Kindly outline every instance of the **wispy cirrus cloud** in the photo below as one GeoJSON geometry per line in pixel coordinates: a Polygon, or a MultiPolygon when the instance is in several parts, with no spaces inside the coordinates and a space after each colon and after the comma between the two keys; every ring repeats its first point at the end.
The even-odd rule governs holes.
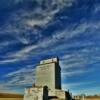
{"type": "MultiPolygon", "coordinates": [[[[1,63],[8,62],[12,61],[11,62],[15,61],[15,59],[17,59],[16,61],[26,58],[29,53],[34,51],[34,49],[38,49],[44,47],[48,47],[46,46],[52,43],[52,40],[50,41],[51,38],[46,39],[42,41],[40,41],[36,44],[35,45],[34,41],[41,40],[42,37],[41,30],[42,32],[41,27],[45,27],[46,25],[47,24],[52,20],[56,13],[57,13],[62,9],[67,6],[67,7],[71,6],[72,3],[73,5],[74,0],[64,0],[62,3],[62,0],[57,1],[55,0],[54,0],[51,2],[44,0],[44,2],[41,0],[42,1],[34,0],[30,0],[22,1],[24,0],[18,1],[20,0],[15,1],[9,0],[9,5],[6,5],[6,1],[0,3],[4,3],[7,7],[14,6],[12,5],[16,6],[16,11],[12,12],[9,11],[8,13],[11,13],[7,21],[5,21],[0,28],[0,33],[4,39],[3,38],[3,43],[1,48],[4,49],[6,46],[7,50],[10,46],[12,42],[11,40],[10,42],[8,38],[6,40],[6,37],[9,37],[10,38],[14,40],[13,43],[14,47],[16,44],[16,42],[20,43],[24,45],[32,44],[32,45],[24,47],[21,49],[17,51],[19,52],[13,51],[9,51],[5,56],[6,59],[2,60],[1,63]],[[26,9],[28,6],[28,2],[30,2],[34,5],[35,2],[37,5],[37,7],[33,9],[26,9]],[[24,8],[24,4],[27,4],[25,9],[22,9],[21,7],[17,9],[17,7],[20,3],[24,8]],[[44,10],[42,7],[43,4],[46,8],[44,10]],[[44,42],[47,41],[48,41],[48,43],[44,42]],[[49,7],[48,5],[49,3],[49,7]]],[[[54,39],[53,42],[55,41],[54,39]]]]}
{"type": "MultiPolygon", "coordinates": [[[[6,56],[13,57],[17,57],[19,59],[23,59],[25,56],[27,59],[27,56],[30,56],[31,52],[37,54],[40,52],[35,51],[40,49],[43,50],[41,49],[46,49],[47,47],[51,45],[52,47],[52,45],[56,45],[59,41],[60,40],[64,39],[62,40],[65,41],[66,44],[68,42],[66,41],[74,37],[75,36],[77,36],[84,32],[85,32],[90,28],[92,27],[92,29],[95,28],[95,29],[99,29],[99,23],[93,25],[92,23],[88,24],[84,23],[83,24],[79,24],[74,30],[74,28],[76,25],[72,28],[70,29],[66,29],[63,31],[58,33],[58,32],[53,35],[52,37],[44,38],[44,39],[39,41],[35,44],[33,44],[29,46],[27,46],[16,52],[8,53],[11,54],[6,56]]],[[[60,46],[55,46],[57,47],[52,48],[53,52],[62,48],[63,49],[67,47],[68,48],[77,46],[81,45],[79,46],[88,46],[86,45],[90,46],[94,45],[94,42],[93,41],[87,42],[89,43],[85,42],[82,44],[82,41],[79,42],[79,41],[75,43],[74,44],[76,45],[70,44],[71,45],[67,44],[69,45],[62,44],[62,46],[58,47],[60,46]]],[[[84,47],[83,49],[85,50],[84,47]]]]}
{"type": "Polygon", "coordinates": [[[86,70],[80,69],[82,70],[76,70],[70,71],[62,72],[62,77],[69,77],[76,76],[86,73],[90,72],[92,70],[86,70]]]}
{"type": "MultiPolygon", "coordinates": [[[[59,56],[62,70],[62,81],[67,80],[66,82],[67,84],[67,81],[71,81],[73,79],[74,81],[78,79],[77,83],[76,85],[72,85],[72,87],[75,86],[81,86],[80,81],[82,81],[81,79],[86,80],[83,78],[87,75],[87,79],[88,81],[88,77],[94,77],[90,80],[95,80],[95,77],[97,77],[97,71],[95,75],[94,76],[95,70],[99,66],[100,58],[100,44],[99,46],[100,36],[99,32],[100,30],[100,24],[99,17],[97,16],[99,13],[99,5],[94,7],[95,3],[95,2],[81,0],[82,4],[77,0],[48,0],[9,0],[9,3],[7,3],[4,12],[2,8],[5,8],[0,6],[0,12],[1,15],[1,10],[3,11],[2,16],[0,16],[0,20],[2,18],[0,22],[0,63],[6,70],[5,65],[9,64],[13,65],[10,67],[14,68],[17,64],[21,63],[24,67],[26,67],[16,71],[10,72],[8,74],[4,71],[2,71],[6,74],[4,78],[5,80],[8,79],[7,81],[8,85],[6,84],[4,85],[8,87],[12,87],[15,85],[14,84],[19,87],[25,86],[29,85],[33,83],[32,80],[34,80],[34,69],[33,67],[27,68],[26,66],[26,62],[27,64],[34,63],[34,65],[37,61],[49,56],[51,57],[54,56],[59,56]],[[8,16],[8,18],[4,17],[1,17],[4,16],[8,16]],[[72,77],[77,76],[77,78],[72,77]],[[9,9],[6,7],[10,7],[9,9]],[[80,78],[79,80],[78,77],[80,78]]],[[[2,5],[6,3],[6,0],[2,0],[3,4],[1,4],[0,0],[0,5],[2,5]]]]}
{"type": "Polygon", "coordinates": [[[18,59],[5,59],[7,60],[2,60],[1,59],[0,64],[4,64],[13,63],[19,61],[18,59]]]}
{"type": "Polygon", "coordinates": [[[17,93],[22,94],[22,91],[24,90],[19,89],[20,91],[15,90],[8,86],[7,85],[4,81],[4,83],[0,82],[0,93],[17,93]]]}
{"type": "Polygon", "coordinates": [[[6,93],[10,91],[11,93],[15,92],[13,93],[22,93],[23,92],[25,87],[30,86],[34,83],[35,83],[35,70],[34,65],[26,65],[26,67],[18,69],[15,71],[9,72],[4,75],[5,76],[0,76],[6,79],[1,81],[0,82],[0,92],[6,92],[6,93]],[[17,91],[18,88],[19,91],[17,91]],[[23,90],[22,88],[23,86],[23,90]],[[16,87],[16,91],[15,89],[16,87]]]}
{"type": "Polygon", "coordinates": [[[27,67],[19,69],[19,70],[11,72],[5,75],[4,77],[9,78],[9,80],[7,82],[6,86],[10,87],[14,87],[13,86],[14,83],[14,86],[19,87],[23,87],[31,85],[35,82],[35,78],[34,80],[35,76],[35,67],[34,69],[33,65],[28,65],[27,67]]]}
{"type": "Polygon", "coordinates": [[[28,4],[32,3],[33,5],[32,9],[26,9],[27,7],[24,9],[21,8],[23,7],[18,8],[17,11],[16,11],[12,13],[11,11],[11,16],[9,16],[7,21],[4,23],[0,29],[0,33],[6,34],[4,33],[9,34],[9,32],[12,36],[14,32],[14,38],[18,41],[22,42],[24,44],[28,44],[30,41],[31,35],[35,40],[35,38],[39,38],[41,29],[40,30],[37,28],[35,27],[42,27],[49,23],[52,20],[56,13],[57,13],[66,6],[70,4],[68,3],[72,3],[75,1],[73,0],[64,0],[62,3],[62,0],[57,0],[59,1],[54,0],[50,2],[45,0],[44,1],[42,0],[28,0],[30,1],[26,0],[25,1],[21,0],[23,1],[16,0],[18,1],[14,0],[16,1],[9,0],[9,4],[10,6],[15,5],[17,9],[17,6],[21,4],[24,8],[24,6],[28,6],[28,4]],[[42,5],[44,5],[45,9],[42,8],[42,5]],[[34,9],[34,5],[36,4],[36,6],[34,9]],[[11,2],[11,5],[10,4],[11,2]]]}
{"type": "Polygon", "coordinates": [[[62,83],[62,87],[66,89],[67,88],[76,87],[84,85],[89,85],[90,83],[90,85],[97,82],[93,81],[89,82],[83,82],[85,81],[81,82],[77,82],[69,83],[65,84],[67,83],[63,84],[62,83]]]}
{"type": "Polygon", "coordinates": [[[10,88],[9,88],[6,86],[4,85],[6,84],[0,83],[0,92],[3,92],[1,93],[5,92],[9,92],[10,88]]]}

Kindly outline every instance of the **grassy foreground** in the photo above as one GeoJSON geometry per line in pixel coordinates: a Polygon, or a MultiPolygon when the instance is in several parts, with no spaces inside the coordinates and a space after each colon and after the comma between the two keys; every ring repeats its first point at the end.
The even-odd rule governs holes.
{"type": "Polygon", "coordinates": [[[0,100],[23,100],[23,98],[0,98],[0,100]]]}
{"type": "Polygon", "coordinates": [[[0,100],[23,100],[23,95],[19,94],[14,94],[4,93],[0,93],[0,100]]]}

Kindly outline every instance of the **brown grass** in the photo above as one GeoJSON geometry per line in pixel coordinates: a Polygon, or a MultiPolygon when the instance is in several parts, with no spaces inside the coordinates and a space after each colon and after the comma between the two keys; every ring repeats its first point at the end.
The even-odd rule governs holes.
{"type": "Polygon", "coordinates": [[[23,98],[0,98],[0,100],[23,100],[23,98]]]}
{"type": "Polygon", "coordinates": [[[90,99],[100,99],[100,96],[88,96],[85,98],[90,99]]]}
{"type": "Polygon", "coordinates": [[[4,93],[0,93],[0,99],[1,100],[1,98],[23,98],[23,95],[21,94],[16,94],[4,93]]]}

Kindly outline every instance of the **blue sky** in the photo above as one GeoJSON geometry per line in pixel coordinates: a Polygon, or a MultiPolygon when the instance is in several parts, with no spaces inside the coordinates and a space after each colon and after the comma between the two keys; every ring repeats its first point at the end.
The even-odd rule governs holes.
{"type": "Polygon", "coordinates": [[[62,88],[65,90],[70,90],[74,94],[79,94],[83,93],[90,94],[100,94],[100,37],[100,0],[0,0],[0,92],[14,92],[19,92],[23,93],[25,86],[31,86],[34,81],[35,75],[35,68],[37,64],[38,64],[40,60],[58,56],[60,59],[60,63],[62,75],[62,88]]]}

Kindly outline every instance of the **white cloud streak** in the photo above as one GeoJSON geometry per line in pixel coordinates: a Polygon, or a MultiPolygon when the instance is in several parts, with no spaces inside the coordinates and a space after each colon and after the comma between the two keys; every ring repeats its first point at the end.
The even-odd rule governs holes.
{"type": "Polygon", "coordinates": [[[97,82],[93,81],[90,81],[92,82],[79,82],[67,83],[62,84],[62,87],[65,88],[69,88],[81,86],[92,84],[97,82]]]}
{"type": "MultiPolygon", "coordinates": [[[[63,41],[65,41],[81,33],[85,34],[85,32],[88,28],[93,29],[94,28],[98,29],[100,25],[99,23],[91,24],[93,23],[88,24],[90,23],[86,24],[88,23],[83,23],[81,24],[77,27],[75,29],[73,28],[69,30],[70,29],[65,29],[64,31],[55,33],[52,37],[53,38],[50,37],[46,38],[43,40],[38,41],[38,43],[30,46],[28,46],[24,48],[23,48],[20,50],[16,52],[10,53],[12,54],[7,55],[8,57],[12,57],[20,59],[20,60],[25,58],[26,60],[28,55],[29,57],[32,52],[32,54],[36,54],[40,53],[35,50],[44,49],[45,52],[45,49],[49,46],[56,45],[58,42],[59,41],[63,39],[63,41]]],[[[63,47],[57,47],[59,48],[55,47],[53,50],[53,51],[57,49],[59,49],[63,48],[64,45],[61,46],[63,47]]],[[[83,45],[90,45],[94,44],[91,42],[87,44],[83,43],[83,45]]],[[[64,46],[69,47],[74,46],[74,45],[66,45],[64,46]]],[[[79,43],[75,44],[75,47],[77,44],[79,47],[80,43],[79,43]]],[[[76,56],[77,58],[77,55],[76,56]]]]}
{"type": "Polygon", "coordinates": [[[28,67],[17,70],[18,71],[11,72],[5,75],[6,78],[9,78],[9,82],[8,80],[7,85],[9,87],[14,85],[17,86],[27,86],[33,84],[35,80],[34,81],[35,73],[35,69],[31,67],[33,66],[31,65],[29,66],[28,64],[28,67]]]}
{"type": "Polygon", "coordinates": [[[91,70],[86,70],[80,69],[82,70],[76,70],[70,71],[62,72],[62,78],[65,77],[69,77],[78,76],[82,74],[87,73],[93,70],[89,69],[91,70]]]}

